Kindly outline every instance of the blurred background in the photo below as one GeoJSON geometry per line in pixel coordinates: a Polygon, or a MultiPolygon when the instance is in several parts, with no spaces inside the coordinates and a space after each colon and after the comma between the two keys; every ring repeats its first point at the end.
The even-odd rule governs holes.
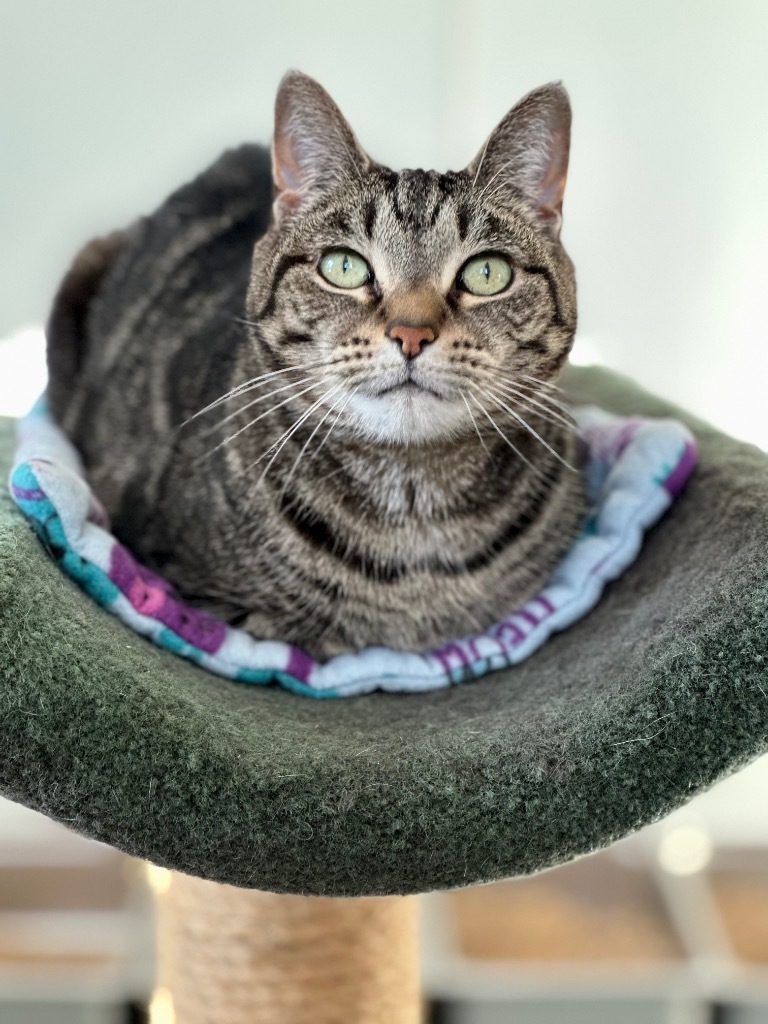
{"type": "MultiPolygon", "coordinates": [[[[565,82],[574,107],[574,132],[562,238],[577,267],[581,318],[574,358],[615,368],[739,437],[768,449],[766,301],[768,270],[767,5],[761,0],[619,3],[603,0],[518,2],[514,0],[388,0],[387,4],[328,5],[302,0],[276,5],[230,0],[185,5],[94,0],[3,0],[0,23],[0,414],[21,415],[45,385],[41,328],[55,287],[80,243],[148,211],[231,144],[270,138],[274,91],[285,69],[296,66],[328,87],[372,156],[393,166],[461,167],[470,161],[498,119],[528,90],[551,79],[565,82]]],[[[768,1020],[767,762],[760,761],[677,815],[606,853],[538,879],[425,900],[425,976],[434,1020],[459,1024],[643,1021],[749,1024],[768,1020]]],[[[0,803],[0,1024],[61,1024],[145,1019],[151,980],[151,903],[145,867],[113,854],[13,805],[0,803]]],[[[168,1024],[157,1001],[152,1024],[168,1024]]]]}

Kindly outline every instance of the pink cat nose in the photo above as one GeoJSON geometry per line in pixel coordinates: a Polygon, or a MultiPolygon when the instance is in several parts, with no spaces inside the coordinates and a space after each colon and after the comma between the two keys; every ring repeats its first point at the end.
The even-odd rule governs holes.
{"type": "Polygon", "coordinates": [[[437,337],[436,331],[430,325],[415,325],[395,321],[389,325],[386,333],[389,338],[399,343],[402,353],[406,359],[412,359],[420,355],[424,346],[435,341],[437,337]]]}

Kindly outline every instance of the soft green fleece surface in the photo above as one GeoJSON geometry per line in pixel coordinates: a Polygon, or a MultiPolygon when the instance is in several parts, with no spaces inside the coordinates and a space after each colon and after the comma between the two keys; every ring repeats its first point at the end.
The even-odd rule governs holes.
{"type": "MultiPolygon", "coordinates": [[[[151,646],[94,605],[52,563],[4,491],[0,497],[0,792],[84,833],[157,863],[235,884],[279,891],[351,895],[425,891],[531,872],[607,844],[666,813],[768,747],[768,456],[729,439],[603,370],[571,371],[572,393],[615,411],[683,417],[700,437],[700,468],[672,511],[651,534],[637,563],[609,590],[595,611],[518,667],[445,691],[424,695],[373,695],[329,703],[223,681],[151,646]]],[[[3,478],[10,458],[11,424],[0,429],[0,461],[3,478]]]]}

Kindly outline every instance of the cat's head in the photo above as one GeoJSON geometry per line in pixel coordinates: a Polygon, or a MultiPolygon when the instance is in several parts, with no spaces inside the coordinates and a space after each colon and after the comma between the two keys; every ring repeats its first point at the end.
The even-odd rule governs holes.
{"type": "Polygon", "coordinates": [[[295,365],[313,383],[297,402],[335,413],[345,430],[379,443],[424,444],[475,431],[478,420],[487,427],[503,404],[522,408],[539,387],[556,376],[570,351],[576,320],[574,270],[559,240],[570,133],[570,105],[564,88],[554,83],[531,92],[505,116],[465,171],[444,173],[418,170],[392,171],[367,157],[332,98],[311,78],[293,71],[284,78],[277,95],[273,155],[275,198],[272,225],[255,249],[247,307],[256,343],[272,369],[295,365]]]}

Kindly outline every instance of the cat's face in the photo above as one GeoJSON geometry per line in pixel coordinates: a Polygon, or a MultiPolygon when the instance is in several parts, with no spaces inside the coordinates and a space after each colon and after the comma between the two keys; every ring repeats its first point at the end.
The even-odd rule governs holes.
{"type": "Polygon", "coordinates": [[[537,389],[557,374],[571,346],[575,327],[575,289],[572,266],[559,241],[560,215],[567,163],[570,111],[563,89],[552,85],[529,95],[498,126],[475,161],[463,172],[392,171],[373,162],[361,151],[341,114],[317,82],[293,73],[285,79],[278,95],[273,161],[276,192],[273,225],[255,249],[247,313],[254,326],[254,339],[271,368],[296,367],[286,378],[305,382],[284,391],[304,409],[337,417],[342,428],[370,441],[419,445],[475,431],[478,419],[485,427],[502,408],[527,410],[537,389]]]}

